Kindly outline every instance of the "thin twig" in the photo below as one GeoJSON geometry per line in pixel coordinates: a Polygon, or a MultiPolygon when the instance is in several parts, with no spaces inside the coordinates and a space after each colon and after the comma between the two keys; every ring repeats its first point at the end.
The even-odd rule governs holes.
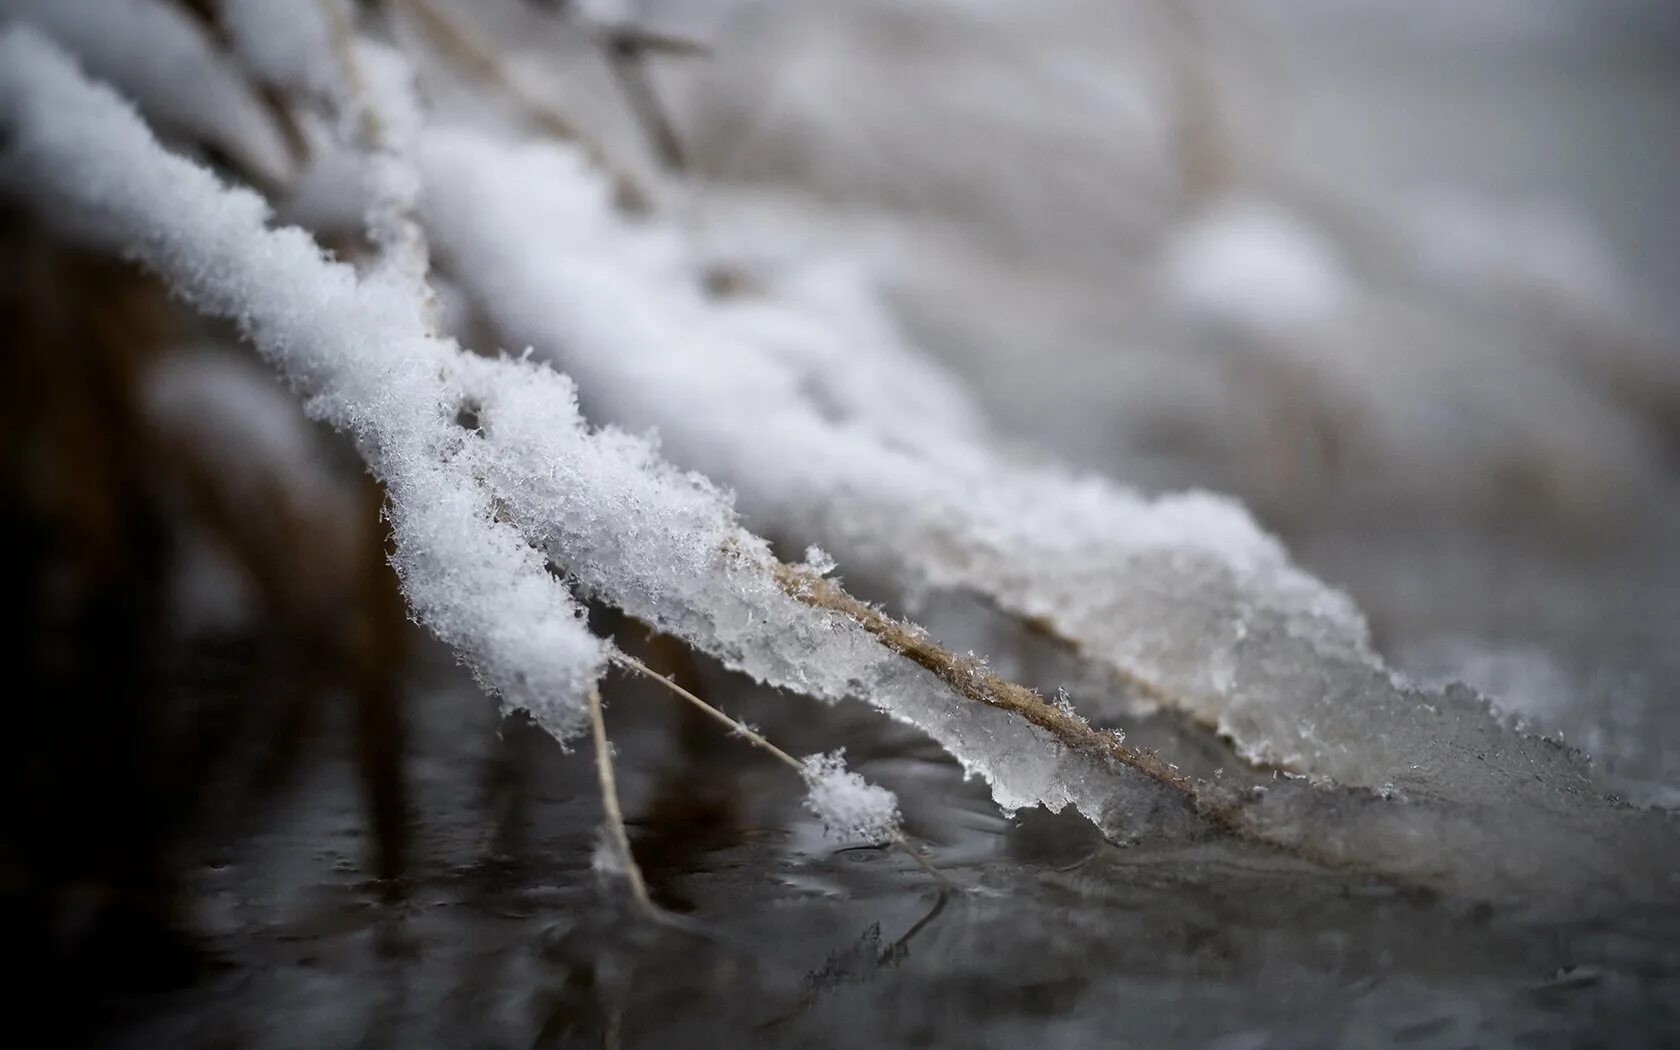
{"type": "Polygon", "coordinates": [[[587,695],[600,792],[603,806],[605,831],[612,843],[637,905],[651,917],[658,917],[659,910],[650,897],[641,871],[633,855],[624,822],[618,796],[610,746],[605,729],[599,690],[591,685],[587,695]]]}
{"type": "Polygon", "coordinates": [[[790,768],[803,775],[804,765],[790,754],[771,742],[744,723],[739,721],[702,699],[667,676],[649,667],[638,659],[622,652],[613,652],[611,659],[622,666],[658,682],[755,746],[765,751],[790,768]]]}
{"type": "Polygon", "coordinates": [[[651,81],[645,61],[645,51],[634,44],[635,38],[612,33],[604,41],[607,63],[636,120],[652,144],[656,154],[669,171],[680,172],[686,168],[685,153],[674,126],[651,81]]]}
{"type": "MultiPolygon", "coordinates": [[[[611,657],[613,661],[661,684],[676,695],[695,706],[714,719],[804,777],[807,768],[803,763],[742,722],[732,717],[683,687],[667,676],[659,673],[633,657],[621,652],[614,652],[611,657]]],[[[936,867],[901,832],[895,831],[889,834],[890,841],[939,882],[942,893],[951,888],[950,880],[936,867]]]]}

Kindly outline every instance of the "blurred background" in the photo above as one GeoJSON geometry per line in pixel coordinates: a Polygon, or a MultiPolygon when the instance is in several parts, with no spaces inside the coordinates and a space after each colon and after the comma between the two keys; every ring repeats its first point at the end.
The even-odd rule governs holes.
{"type": "MultiPolygon", "coordinates": [[[[732,281],[824,304],[862,280],[1026,456],[1070,463],[1155,492],[1198,486],[1238,495],[1309,570],[1354,595],[1390,662],[1418,681],[1471,683],[1513,720],[1588,750],[1616,792],[1637,804],[1680,804],[1680,414],[1680,7],[1665,0],[1045,0],[433,1],[494,40],[504,60],[633,172],[679,167],[657,203],[691,230],[732,281]],[[698,45],[640,57],[641,111],[606,40],[627,25],[698,45]]],[[[407,619],[385,564],[377,488],[226,330],[189,317],[151,280],[0,196],[4,557],[21,616],[3,642],[18,677],[0,764],[0,908],[36,1006],[96,1000],[132,1043],[203,1037],[206,1016],[227,1024],[225,1045],[300,1045],[468,1035],[413,1020],[443,984],[460,1011],[556,1037],[608,1031],[601,931],[551,925],[554,909],[586,899],[596,811],[588,764],[496,710],[407,619]],[[181,989],[171,1011],[122,998],[149,987],[181,989]],[[373,902],[422,899],[395,932],[373,902]],[[313,1011],[300,1029],[277,1020],[296,1001],[313,1011]]],[[[914,919],[914,893],[850,880],[772,770],[740,772],[737,751],[620,682],[614,716],[637,850],[665,903],[739,919],[755,884],[803,856],[774,894],[853,900],[914,919]]],[[[828,714],[827,728],[602,612],[650,660],[809,750],[849,743],[855,765],[912,797],[910,816],[952,862],[1004,856],[1053,866],[1088,841],[1070,829],[1010,831],[923,741],[861,715],[828,714]]],[[[263,169],[250,129],[172,128],[176,144],[242,175],[263,169]]],[[[853,912],[792,911],[777,936],[820,960],[853,912]]],[[[298,153],[264,184],[284,216],[308,223],[308,157],[298,153]]],[[[1221,918],[1242,951],[1313,954],[1267,941],[1275,916],[1263,908],[1221,918]]],[[[1403,912],[1336,918],[1406,951],[1403,912]]],[[[463,85],[433,74],[422,85],[444,112],[463,85]]],[[[1187,934],[1155,944],[1194,959],[1206,946],[1187,934]]],[[[178,4],[215,36],[215,4],[178,4]]],[[[18,0],[0,18],[44,9],[18,0]]]]}

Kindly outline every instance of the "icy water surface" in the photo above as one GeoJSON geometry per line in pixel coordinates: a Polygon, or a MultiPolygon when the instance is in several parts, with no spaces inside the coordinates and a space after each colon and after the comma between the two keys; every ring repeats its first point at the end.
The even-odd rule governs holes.
{"type": "Polygon", "coordinates": [[[659,694],[619,682],[609,711],[638,855],[672,922],[653,925],[632,915],[590,868],[599,808],[587,752],[565,755],[529,726],[497,723],[492,704],[454,673],[434,669],[411,707],[416,840],[403,900],[388,904],[363,872],[366,824],[342,727],[327,718],[296,782],[242,834],[191,849],[192,916],[206,960],[188,987],[108,1003],[95,1044],[117,1047],[746,1046],[1663,1046],[1680,1039],[1680,907],[1570,920],[1468,902],[1322,870],[1271,852],[1217,843],[1120,849],[1102,843],[1082,820],[1027,813],[1007,822],[924,741],[867,715],[777,696],[736,696],[733,706],[799,753],[844,744],[855,767],[901,792],[908,822],[955,885],[949,894],[900,854],[825,842],[785,770],[684,716],[659,694]]]}

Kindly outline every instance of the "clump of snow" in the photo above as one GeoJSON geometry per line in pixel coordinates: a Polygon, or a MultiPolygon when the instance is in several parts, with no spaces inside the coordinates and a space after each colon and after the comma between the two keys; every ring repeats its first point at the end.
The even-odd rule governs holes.
{"type": "Polygon", "coordinates": [[[591,866],[592,870],[612,883],[617,883],[628,877],[630,873],[612,832],[603,827],[599,832],[591,854],[591,866]]]}
{"type": "Polygon", "coordinates": [[[826,576],[837,568],[837,562],[833,557],[816,545],[807,546],[804,558],[804,565],[819,576],[826,576]]]}
{"type": "Polygon", "coordinates": [[[802,774],[807,787],[806,807],[821,820],[829,834],[842,838],[881,842],[897,836],[901,820],[896,796],[889,790],[869,783],[860,775],[846,769],[843,749],[807,756],[802,761],[802,774]]]}
{"type": "Polygon", "coordinates": [[[1538,202],[1471,201],[1433,196],[1417,204],[1412,225],[1406,227],[1408,244],[1422,267],[1435,273],[1441,281],[1476,287],[1494,283],[1533,295],[1555,296],[1576,305],[1597,309],[1625,309],[1626,278],[1604,245],[1576,219],[1538,202]]]}
{"type": "Polygon", "coordinates": [[[632,22],[634,14],[632,0],[580,0],[576,5],[578,13],[589,22],[604,26],[617,26],[632,22]]]}
{"type": "Polygon", "coordinates": [[[1332,314],[1348,295],[1347,280],[1331,246],[1304,223],[1278,206],[1256,201],[1229,201],[1194,220],[1174,237],[1164,262],[1170,285],[1190,307],[1222,320],[1279,330],[1318,320],[1332,314]]]}
{"type": "Polygon", "coordinates": [[[410,282],[375,277],[360,281],[349,267],[328,261],[310,238],[296,229],[269,230],[265,203],[248,191],[224,188],[208,171],[163,151],[131,109],[107,89],[89,84],[59,49],[29,29],[10,29],[0,39],[0,117],[12,135],[3,164],[10,182],[27,185],[41,202],[86,214],[121,235],[135,255],[168,279],[177,292],[204,312],[237,320],[246,336],[305,395],[310,413],[349,433],[387,486],[398,573],[417,617],[460,652],[482,682],[563,738],[582,724],[584,691],[605,665],[601,644],[582,623],[580,607],[516,530],[498,519],[493,496],[480,484],[463,435],[453,422],[461,396],[447,379],[458,350],[428,334],[410,282]]]}

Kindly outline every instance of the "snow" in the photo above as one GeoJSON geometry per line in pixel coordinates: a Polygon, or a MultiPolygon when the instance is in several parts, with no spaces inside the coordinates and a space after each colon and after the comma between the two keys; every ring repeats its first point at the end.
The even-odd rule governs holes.
{"type": "MultiPolygon", "coordinates": [[[[0,181],[49,215],[104,230],[202,312],[231,320],[301,395],[311,415],[349,434],[386,489],[395,563],[415,617],[456,649],[486,687],[566,741],[577,729],[608,650],[586,627],[577,595],[600,600],[762,682],[829,701],[856,697],[925,732],[989,787],[1000,809],[1076,806],[1117,842],[1218,826],[1343,863],[1426,877],[1471,873],[1488,853],[1502,874],[1562,870],[1662,884],[1664,855],[1639,849],[1639,817],[1604,806],[1579,754],[1513,730],[1471,689],[1416,687],[1384,664],[1353,601],[1301,569],[1236,499],[1196,490],[1154,497],[1104,476],[1044,463],[994,434],[969,387],[899,327],[869,258],[845,252],[719,284],[717,259],[668,214],[627,218],[587,156],[571,145],[505,138],[482,127],[429,125],[399,53],[359,42],[360,97],[336,97],[341,139],[289,195],[290,213],[364,225],[378,256],[361,270],[329,259],[304,230],[272,227],[267,202],[162,149],[124,101],[83,79],[62,51],[31,29],[0,36],[0,181]],[[1292,775],[1259,788],[1245,775],[1196,786],[1193,800],[1102,754],[1075,749],[1008,711],[975,703],[875,640],[853,620],[790,594],[765,536],[806,553],[806,570],[883,582],[896,597],[939,591],[974,598],[1057,639],[1080,661],[1227,738],[1241,757],[1292,775]],[[476,356],[439,332],[427,282],[432,253],[452,281],[452,314],[484,321],[518,357],[476,356]],[[365,105],[374,130],[354,126],[365,105]]],[[[1472,452],[1496,466],[1538,455],[1559,490],[1591,504],[1602,450],[1639,435],[1603,426],[1610,412],[1573,392],[1564,371],[1499,369],[1496,349],[1457,372],[1443,365],[1476,341],[1444,319],[1362,291],[1353,278],[1367,262],[1297,209],[1259,194],[1216,202],[1140,255],[1171,304],[1219,320],[1257,375],[1313,376],[1315,406],[1358,407],[1349,445],[1383,467],[1383,450],[1405,448],[1402,472],[1358,471],[1375,490],[1472,452]],[[1369,323],[1378,352],[1342,353],[1338,333],[1369,323]],[[1463,401],[1400,395],[1451,374],[1463,401]],[[1517,440],[1538,405],[1550,444],[1517,440]],[[1424,402],[1441,418],[1410,418],[1424,402]]],[[[836,752],[806,760],[812,809],[834,833],[879,838],[896,828],[896,800],[847,771],[836,752]]],[[[161,117],[190,95],[112,57],[110,35],[83,12],[57,29],[63,41],[161,117]]],[[[1503,266],[1480,238],[1397,266],[1418,282],[1503,266]]],[[[241,53],[274,76],[307,83],[319,39],[241,53]]],[[[1571,282],[1591,255],[1548,235],[1557,257],[1519,283],[1571,282]]],[[[1013,333],[1031,330],[1005,300],[970,312],[1013,333]]],[[[1057,202],[1050,178],[1030,187],[1015,222],[1057,202]]],[[[68,7],[12,4],[51,30],[68,7]]],[[[240,16],[255,25],[275,11],[256,4],[240,16]]]]}
{"type": "Polygon", "coordinates": [[[0,115],[14,131],[6,174],[52,206],[87,211],[125,235],[134,253],[202,311],[238,320],[246,336],[301,390],[311,414],[349,433],[387,487],[396,566],[415,616],[459,652],[484,685],[564,740],[582,723],[584,690],[600,673],[605,655],[563,582],[547,571],[550,558],[581,588],[767,682],[830,700],[856,694],[928,732],[971,770],[988,778],[1001,807],[1074,804],[1116,834],[1142,834],[1160,803],[1161,789],[1140,775],[1064,749],[1046,733],[1000,711],[959,699],[925,672],[897,658],[850,622],[800,603],[775,581],[767,544],[740,527],[725,495],[703,479],[667,466],[646,439],[582,424],[570,380],[531,360],[478,358],[429,333],[414,284],[401,274],[379,269],[361,279],[349,267],[328,261],[301,230],[268,230],[263,202],[248,191],[224,188],[206,171],[162,152],[129,108],[108,91],[85,83],[60,51],[30,31],[12,30],[0,42],[0,115]],[[464,433],[453,421],[464,404],[477,408],[479,431],[464,433]]]}
{"type": "MultiPolygon", "coordinates": [[[[801,369],[732,321],[732,306],[707,300],[678,230],[652,221],[627,222],[610,209],[606,186],[563,146],[503,143],[465,130],[428,133],[421,150],[428,189],[423,219],[471,294],[513,345],[529,345],[576,376],[607,418],[639,431],[657,431],[666,455],[732,487],[750,523],[819,542],[846,566],[934,588],[972,591],[1027,619],[1048,624],[1082,651],[1231,738],[1245,757],[1354,785],[1407,784],[1435,763],[1435,740],[1447,733],[1501,740],[1498,724],[1475,699],[1422,699],[1396,682],[1371,648],[1363,619],[1348,598],[1300,571],[1234,500],[1197,492],[1149,499],[1106,480],[1020,462],[963,427],[946,432],[926,422],[914,439],[844,409],[841,399],[822,396],[822,375],[801,369]]],[[[847,366],[867,367],[874,343],[851,344],[847,366]]]]}
{"type": "Polygon", "coordinates": [[[7,153],[8,181],[26,181],[41,200],[91,215],[124,235],[133,252],[201,311],[236,320],[249,340],[305,395],[309,413],[349,433],[387,486],[389,522],[396,541],[395,564],[416,617],[456,648],[484,684],[564,739],[582,723],[584,690],[605,666],[601,643],[582,625],[580,607],[513,528],[497,519],[493,498],[478,482],[454,417],[459,396],[446,377],[458,351],[427,333],[410,286],[400,280],[360,279],[346,266],[326,260],[309,236],[295,229],[269,230],[264,202],[249,191],[224,187],[207,170],[163,152],[131,109],[109,90],[87,83],[61,51],[33,31],[14,27],[0,39],[0,105],[13,138],[7,153]]]}
{"type": "Polygon", "coordinates": [[[346,99],[344,118],[369,117],[374,140],[367,144],[362,179],[367,199],[365,222],[372,244],[381,252],[381,263],[424,298],[430,297],[424,281],[430,266],[425,238],[415,219],[422,185],[413,157],[423,120],[410,66],[398,52],[379,45],[363,43],[353,47],[354,60],[362,75],[362,98],[346,99]]]}
{"type": "Polygon", "coordinates": [[[827,833],[841,838],[879,842],[893,838],[898,834],[900,821],[897,798],[891,791],[868,783],[859,775],[847,770],[842,749],[826,753],[810,755],[802,760],[803,776],[807,786],[807,807],[823,824],[827,833]]]}
{"type": "Polygon", "coordinates": [[[1332,316],[1348,295],[1347,280],[1332,248],[1301,221],[1278,206],[1256,201],[1227,201],[1188,223],[1168,248],[1165,264],[1170,287],[1193,309],[1219,319],[1281,331],[1332,316]]]}
{"type": "Polygon", "coordinates": [[[0,0],[0,23],[13,20],[33,25],[71,49],[94,76],[108,81],[141,108],[164,131],[183,138],[210,142],[250,167],[252,173],[277,184],[285,180],[294,166],[280,133],[237,68],[215,49],[202,27],[176,5],[158,0],[0,0]]]}

